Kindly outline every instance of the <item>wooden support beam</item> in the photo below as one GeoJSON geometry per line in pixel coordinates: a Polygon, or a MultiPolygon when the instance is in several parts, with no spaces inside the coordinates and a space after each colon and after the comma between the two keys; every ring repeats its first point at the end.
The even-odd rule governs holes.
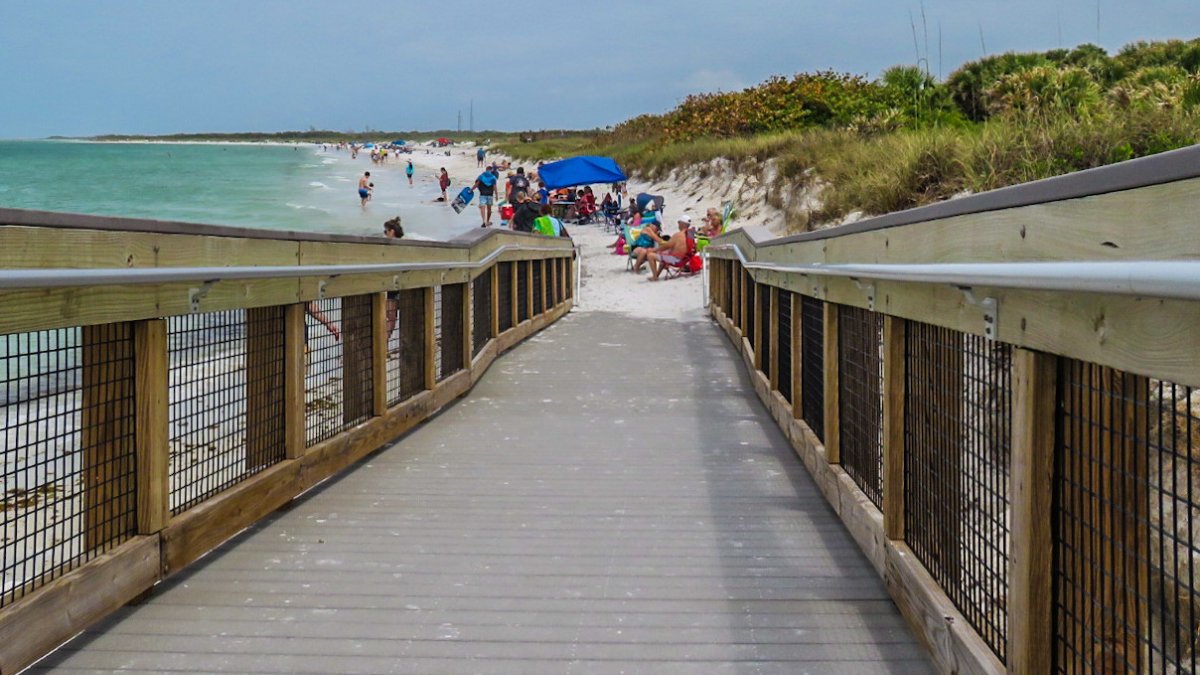
{"type": "Polygon", "coordinates": [[[427,289],[406,289],[401,291],[398,300],[400,355],[401,362],[400,367],[399,400],[406,400],[424,390],[426,383],[426,299],[427,289]]]}
{"type": "Polygon", "coordinates": [[[1053,525],[1051,516],[1055,446],[1057,360],[1054,356],[1018,348],[1012,352],[1012,393],[1013,397],[1011,467],[1011,507],[1008,610],[1009,622],[1007,667],[1009,673],[1046,673],[1052,671],[1053,637],[1053,525]]]}
{"type": "Polygon", "coordinates": [[[751,299],[752,309],[750,320],[753,324],[751,328],[753,341],[752,346],[754,353],[754,369],[761,371],[765,368],[762,357],[764,316],[761,310],[762,304],[762,297],[767,287],[758,283],[754,283],[751,299]]]}
{"type": "Polygon", "coordinates": [[[473,356],[474,330],[473,312],[474,308],[474,285],[470,282],[461,284],[462,293],[461,321],[462,325],[461,348],[461,368],[469,368],[473,356]]]}
{"type": "Polygon", "coordinates": [[[562,299],[560,266],[561,268],[561,258],[551,258],[548,262],[550,268],[551,280],[550,288],[552,297],[550,303],[551,307],[557,307],[562,299]]]}
{"type": "Polygon", "coordinates": [[[905,352],[906,320],[897,317],[884,316],[883,370],[883,511],[885,535],[891,540],[904,540],[904,485],[905,430],[904,426],[905,404],[905,352]]]}
{"type": "MultiPolygon", "coordinates": [[[[766,366],[771,391],[779,390],[779,331],[781,327],[779,321],[779,288],[773,287],[768,287],[770,292],[768,318],[762,323],[767,327],[768,361],[766,366]]],[[[784,330],[790,330],[790,326],[784,326],[784,330]]]]}
{"type": "Polygon", "coordinates": [[[511,310],[512,326],[515,327],[520,324],[519,305],[519,296],[520,286],[519,281],[520,271],[523,265],[520,261],[515,261],[510,263],[511,277],[511,285],[510,289],[511,297],[511,310]]]}
{"type": "Polygon", "coordinates": [[[803,347],[802,343],[803,307],[803,296],[797,293],[791,293],[791,323],[792,389],[792,398],[791,405],[793,418],[798,419],[802,418],[803,404],[803,347]]]}
{"type": "Polygon", "coordinates": [[[372,411],[374,416],[381,416],[385,414],[388,406],[387,377],[388,342],[389,335],[388,324],[389,301],[387,292],[380,292],[372,295],[371,317],[372,337],[372,411]]]}
{"type": "Polygon", "coordinates": [[[168,356],[167,327],[165,319],[152,319],[133,323],[135,367],[137,518],[137,533],[152,534],[164,529],[170,516],[169,500],[168,387],[168,356]]]}
{"type": "Polygon", "coordinates": [[[289,459],[297,458],[303,455],[306,448],[306,386],[305,382],[306,364],[305,324],[306,320],[304,304],[291,304],[284,307],[284,408],[283,413],[285,436],[285,457],[289,459]]]}
{"type": "Polygon", "coordinates": [[[827,301],[824,305],[824,342],[823,346],[824,376],[824,444],[827,460],[832,464],[840,464],[840,418],[839,353],[839,305],[827,301]]]}
{"type": "Polygon", "coordinates": [[[491,276],[491,329],[490,338],[498,337],[500,333],[500,317],[499,288],[500,284],[499,277],[500,264],[493,264],[489,273],[491,276]]]}
{"type": "Polygon", "coordinates": [[[438,365],[436,361],[436,324],[434,290],[433,286],[423,289],[424,343],[423,347],[424,379],[424,388],[431,391],[436,385],[438,374],[438,365]]]}
{"type": "Polygon", "coordinates": [[[286,442],[284,423],[281,413],[285,405],[284,326],[284,310],[280,307],[248,308],[245,313],[246,354],[245,359],[246,396],[245,445],[245,470],[254,471],[284,458],[286,442]]]}
{"type": "Polygon", "coordinates": [[[341,298],[343,403],[343,423],[350,424],[374,414],[374,396],[371,389],[374,380],[373,349],[373,320],[372,315],[374,294],[349,296],[341,298]]]}
{"type": "Polygon", "coordinates": [[[534,288],[533,281],[533,266],[536,261],[527,261],[520,264],[524,269],[524,275],[526,275],[526,318],[533,318],[538,312],[534,312],[533,295],[534,288]]]}
{"type": "Polygon", "coordinates": [[[1151,497],[1146,453],[1148,410],[1152,410],[1147,378],[1088,363],[1072,364],[1063,384],[1063,439],[1058,452],[1069,453],[1060,464],[1060,482],[1069,493],[1063,497],[1072,517],[1056,544],[1070,550],[1059,571],[1070,582],[1061,599],[1065,614],[1086,628],[1066,626],[1064,638],[1076,648],[1063,656],[1065,663],[1057,664],[1063,672],[1123,672],[1139,659],[1140,641],[1149,634],[1150,537],[1145,534],[1151,497]]]}
{"type": "Polygon", "coordinates": [[[136,451],[134,427],[135,414],[133,342],[129,323],[86,326],[81,329],[82,384],[81,397],[81,419],[82,473],[84,496],[84,545],[86,550],[96,550],[133,533],[137,525],[134,476],[136,451]]]}

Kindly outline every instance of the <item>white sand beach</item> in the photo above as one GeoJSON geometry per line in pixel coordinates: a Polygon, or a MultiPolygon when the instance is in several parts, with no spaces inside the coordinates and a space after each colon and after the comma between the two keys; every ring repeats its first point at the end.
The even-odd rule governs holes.
{"type": "MultiPolygon", "coordinates": [[[[580,249],[581,263],[581,287],[575,311],[586,312],[614,312],[646,319],[704,320],[702,275],[650,282],[647,270],[638,275],[626,270],[626,257],[613,254],[608,247],[617,237],[600,224],[568,225],[569,233],[580,249]]],[[[403,180],[405,160],[411,159],[415,165],[417,179],[435,182],[438,170],[445,166],[452,179],[450,195],[473,182],[482,169],[477,167],[474,146],[460,145],[452,146],[450,157],[432,150],[429,155],[421,148],[378,167],[387,180],[403,180]]],[[[714,181],[692,181],[676,186],[666,182],[652,184],[632,179],[628,184],[630,194],[648,192],[663,196],[666,202],[665,214],[669,232],[674,230],[673,224],[680,215],[689,214],[695,223],[702,219],[707,208],[720,206],[723,197],[720,184],[714,181]]],[[[514,167],[525,166],[527,172],[536,170],[536,163],[524,163],[489,153],[486,163],[508,159],[514,167]]],[[[472,205],[457,218],[479,221],[479,210],[472,205]]],[[[597,196],[602,198],[607,185],[595,185],[597,196]]],[[[498,214],[493,216],[493,226],[499,226],[498,214]]]]}

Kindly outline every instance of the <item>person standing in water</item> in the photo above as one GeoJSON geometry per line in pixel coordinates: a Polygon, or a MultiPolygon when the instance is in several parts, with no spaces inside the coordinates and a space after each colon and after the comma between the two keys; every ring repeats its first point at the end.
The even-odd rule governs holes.
{"type": "Polygon", "coordinates": [[[413,185],[414,166],[411,159],[407,161],[407,165],[405,171],[410,186],[413,185]]]}
{"type": "Polygon", "coordinates": [[[360,199],[360,204],[364,209],[367,202],[371,195],[371,191],[373,187],[373,183],[370,182],[370,172],[366,171],[360,179],[358,183],[358,192],[360,199]]]}

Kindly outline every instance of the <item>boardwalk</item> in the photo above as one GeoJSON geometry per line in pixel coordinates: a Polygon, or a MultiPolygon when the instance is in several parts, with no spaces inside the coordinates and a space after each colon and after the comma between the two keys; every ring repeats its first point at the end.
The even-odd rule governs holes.
{"type": "Polygon", "coordinates": [[[37,671],[69,672],[91,670],[269,673],[922,673],[931,667],[877,578],[755,397],[723,335],[710,322],[648,322],[601,314],[573,314],[498,361],[470,395],[406,437],[215,551],[207,559],[161,585],[143,605],[125,609],[38,664],[37,671]]]}

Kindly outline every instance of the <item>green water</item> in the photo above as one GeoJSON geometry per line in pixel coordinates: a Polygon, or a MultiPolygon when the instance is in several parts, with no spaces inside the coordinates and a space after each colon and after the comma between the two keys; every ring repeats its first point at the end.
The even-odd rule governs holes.
{"type": "Polygon", "coordinates": [[[383,221],[399,214],[407,232],[415,238],[448,239],[471,229],[478,222],[431,201],[438,192],[432,175],[420,175],[412,187],[403,176],[402,162],[373,167],[363,152],[353,161],[346,152],[322,151],[320,146],[259,146],[255,145],[95,143],[52,141],[0,141],[0,207],[44,210],[285,230],[368,235],[380,234],[383,221]],[[375,196],[364,210],[356,195],[357,176],[370,169],[376,183],[375,196]]]}

